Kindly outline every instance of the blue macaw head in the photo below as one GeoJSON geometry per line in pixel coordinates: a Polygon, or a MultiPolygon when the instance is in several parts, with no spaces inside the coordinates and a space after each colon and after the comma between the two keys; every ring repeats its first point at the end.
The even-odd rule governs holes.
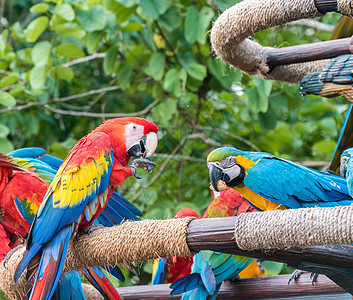
{"type": "Polygon", "coordinates": [[[349,148],[345,150],[344,150],[341,155],[340,162],[340,174],[342,177],[346,177],[347,170],[348,164],[348,163],[350,159],[353,155],[353,148],[349,148]]]}
{"type": "Polygon", "coordinates": [[[303,97],[307,94],[311,94],[318,95],[324,85],[320,78],[320,72],[315,72],[313,73],[307,74],[307,75],[303,77],[300,83],[300,93],[303,97]]]}
{"type": "Polygon", "coordinates": [[[235,187],[242,183],[245,177],[245,167],[241,165],[237,162],[237,156],[242,155],[242,151],[235,148],[229,147],[222,147],[214,150],[208,155],[207,160],[209,171],[210,181],[213,188],[217,191],[219,191],[219,181],[223,181],[227,186],[231,187],[235,187]]]}

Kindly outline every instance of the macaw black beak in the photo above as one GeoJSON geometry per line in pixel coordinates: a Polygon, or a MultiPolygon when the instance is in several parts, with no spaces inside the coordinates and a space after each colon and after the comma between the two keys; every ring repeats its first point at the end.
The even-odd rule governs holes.
{"type": "Polygon", "coordinates": [[[209,175],[211,184],[216,191],[219,192],[219,190],[217,186],[219,181],[222,180],[223,180],[224,174],[222,169],[218,167],[213,164],[210,164],[209,167],[209,175]]]}
{"type": "Polygon", "coordinates": [[[155,132],[151,132],[146,135],[143,135],[140,141],[129,148],[127,152],[128,155],[131,156],[141,158],[139,157],[147,158],[153,155],[156,149],[158,142],[157,134],[155,132]]]}

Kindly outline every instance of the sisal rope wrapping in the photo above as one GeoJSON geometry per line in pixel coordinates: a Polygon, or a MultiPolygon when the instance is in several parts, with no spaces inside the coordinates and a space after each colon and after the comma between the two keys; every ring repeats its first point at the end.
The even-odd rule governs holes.
{"type": "Polygon", "coordinates": [[[279,66],[275,68],[269,74],[269,69],[266,63],[267,60],[266,49],[257,43],[247,39],[250,35],[274,26],[285,24],[289,22],[306,18],[311,18],[323,16],[317,9],[313,0],[244,0],[223,12],[214,24],[211,33],[211,41],[213,49],[219,58],[233,66],[243,71],[248,74],[254,74],[265,79],[273,79],[297,83],[301,80],[303,76],[311,72],[320,71],[328,60],[316,61],[307,63],[279,66]]]}
{"type": "Polygon", "coordinates": [[[241,214],[237,219],[235,223],[235,240],[240,249],[251,251],[257,249],[284,249],[292,247],[300,248],[309,246],[322,245],[348,245],[353,244],[353,228],[350,223],[353,219],[353,205],[348,206],[343,206],[324,208],[311,208],[291,209],[279,211],[256,212],[249,214],[241,214]]]}
{"type": "Polygon", "coordinates": [[[345,15],[352,17],[353,15],[353,1],[351,0],[337,0],[337,5],[338,11],[345,15]]]}
{"type": "MultiPolygon", "coordinates": [[[[135,222],[126,222],[123,224],[96,230],[89,234],[85,234],[71,239],[69,245],[67,256],[65,262],[64,272],[72,270],[80,271],[87,267],[104,266],[136,261],[141,261],[163,257],[167,258],[173,256],[192,257],[196,252],[191,252],[186,242],[187,226],[195,217],[166,220],[146,220],[135,222]]],[[[7,270],[0,262],[0,289],[11,299],[25,299],[30,286],[26,281],[24,273],[16,284],[13,280],[14,272],[25,250],[24,247],[14,253],[10,258],[7,264],[7,270]]]]}

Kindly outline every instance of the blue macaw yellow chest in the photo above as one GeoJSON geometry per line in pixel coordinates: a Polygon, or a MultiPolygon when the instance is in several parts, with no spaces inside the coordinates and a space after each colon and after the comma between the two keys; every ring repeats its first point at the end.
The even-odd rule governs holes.
{"type": "Polygon", "coordinates": [[[256,207],[263,211],[274,210],[283,210],[288,208],[287,206],[281,205],[274,202],[268,200],[257,194],[250,189],[244,185],[241,187],[235,187],[234,189],[241,194],[242,197],[244,198],[256,207]]]}
{"type": "MultiPolygon", "coordinates": [[[[288,208],[287,206],[281,205],[268,200],[264,198],[245,186],[245,184],[242,185],[234,188],[238,193],[239,191],[240,195],[253,205],[259,209],[263,211],[274,210],[283,210],[288,208]]],[[[257,161],[253,161],[241,155],[237,155],[236,158],[237,163],[244,167],[246,171],[246,176],[248,170],[259,162],[259,160],[257,161]]]]}

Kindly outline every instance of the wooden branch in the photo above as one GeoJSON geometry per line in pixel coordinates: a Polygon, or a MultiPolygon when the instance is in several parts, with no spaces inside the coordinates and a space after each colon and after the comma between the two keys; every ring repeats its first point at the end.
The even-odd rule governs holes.
{"type": "Polygon", "coordinates": [[[327,59],[346,54],[350,54],[349,47],[351,38],[345,38],[336,40],[307,44],[288,47],[280,48],[271,48],[265,51],[267,56],[267,65],[272,69],[277,66],[290,64],[307,62],[311,61],[327,59]]]}
{"type": "MultiPolygon", "coordinates": [[[[313,285],[311,280],[309,274],[303,274],[297,282],[293,282],[288,285],[288,281],[291,275],[285,275],[251,278],[242,279],[234,282],[227,282],[223,283],[216,299],[251,299],[278,298],[311,295],[320,295],[320,299],[333,299],[331,294],[335,294],[335,300],[340,300],[347,299],[348,294],[342,289],[324,275],[320,275],[317,282],[313,285]]],[[[152,299],[166,300],[167,299],[180,299],[182,295],[170,296],[170,291],[169,284],[162,284],[160,285],[149,285],[125,287],[118,288],[118,292],[125,300],[152,299]]]]}
{"type": "Polygon", "coordinates": [[[337,0],[315,0],[315,4],[317,8],[320,13],[324,14],[328,12],[337,12],[338,7],[337,6],[337,0]]]}

